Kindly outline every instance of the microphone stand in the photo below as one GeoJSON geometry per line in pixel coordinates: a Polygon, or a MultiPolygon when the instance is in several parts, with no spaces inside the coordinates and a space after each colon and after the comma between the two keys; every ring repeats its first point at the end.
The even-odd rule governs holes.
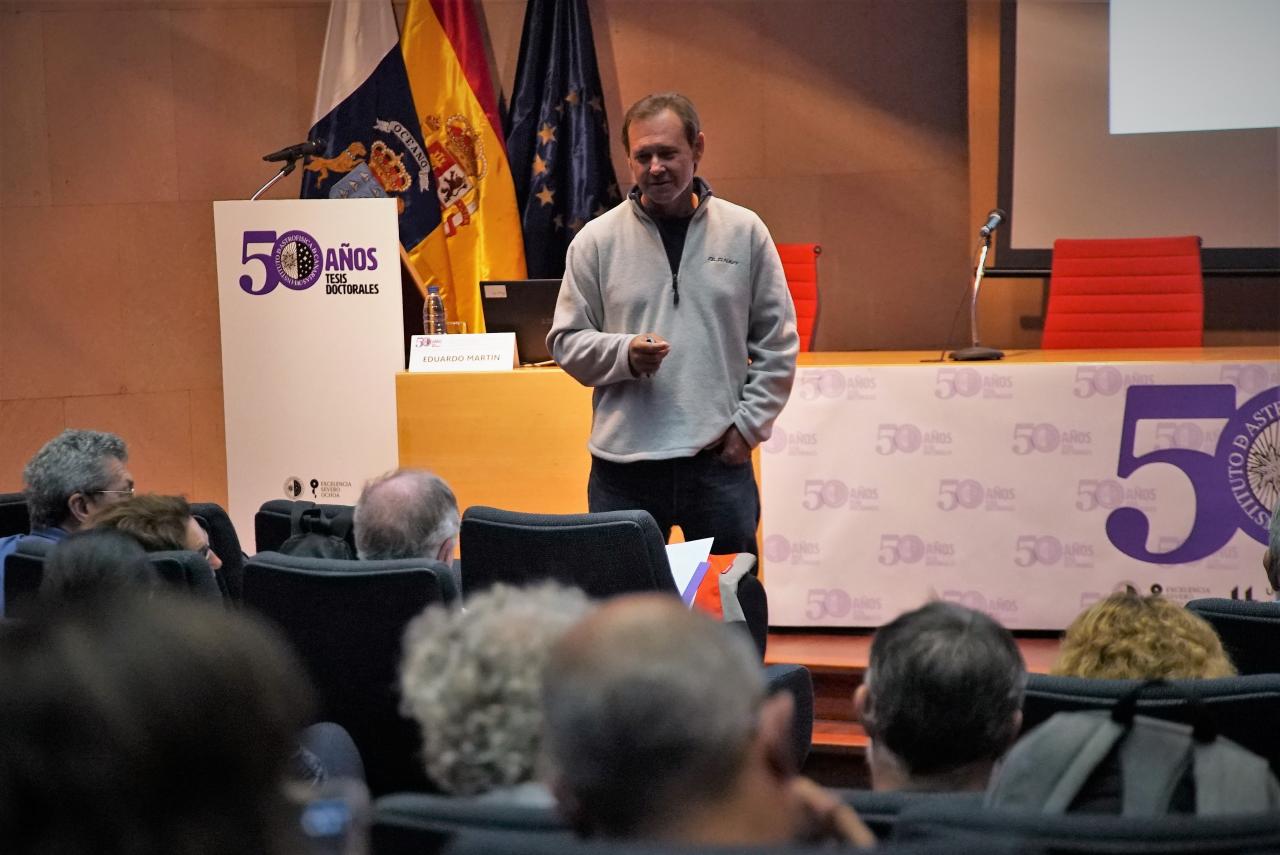
{"type": "Polygon", "coordinates": [[[985,268],[985,261],[991,245],[991,233],[984,234],[984,240],[977,266],[971,294],[971,345],[951,353],[948,358],[955,361],[985,361],[1002,359],[1005,354],[1001,350],[980,345],[978,330],[978,299],[985,268]]]}
{"type": "Polygon", "coordinates": [[[289,158],[276,174],[261,187],[250,199],[250,201],[256,201],[264,193],[280,180],[289,175],[296,168],[298,160],[301,156],[294,156],[289,158]]]}

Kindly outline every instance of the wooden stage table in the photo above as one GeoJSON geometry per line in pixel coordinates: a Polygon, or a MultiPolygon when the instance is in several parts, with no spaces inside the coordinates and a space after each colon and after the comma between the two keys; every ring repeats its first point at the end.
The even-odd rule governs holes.
{"type": "MultiPolygon", "coordinates": [[[[586,445],[591,423],[591,391],[555,367],[487,373],[398,374],[396,388],[400,465],[429,468],[451,483],[461,507],[489,505],[517,511],[551,513],[585,512],[589,455],[586,445]]],[[[1047,351],[1010,351],[1002,363],[1249,362],[1280,359],[1280,347],[1047,351]]],[[[936,363],[938,351],[807,352],[799,356],[799,368],[910,365],[932,362],[941,366],[989,366],[1001,363],[936,363]]]]}

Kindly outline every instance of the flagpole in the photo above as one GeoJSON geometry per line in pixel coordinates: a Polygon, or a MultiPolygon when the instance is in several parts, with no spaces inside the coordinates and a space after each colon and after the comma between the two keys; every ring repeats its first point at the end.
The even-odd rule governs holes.
{"type": "Polygon", "coordinates": [[[402,267],[408,271],[410,276],[420,293],[426,294],[426,285],[410,259],[407,252],[401,243],[399,247],[399,253],[402,267]]]}

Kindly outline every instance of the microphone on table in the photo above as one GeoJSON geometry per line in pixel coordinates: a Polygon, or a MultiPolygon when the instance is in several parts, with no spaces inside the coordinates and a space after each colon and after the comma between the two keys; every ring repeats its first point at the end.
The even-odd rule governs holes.
{"type": "Polygon", "coordinates": [[[323,141],[310,140],[305,142],[287,147],[263,156],[263,160],[269,162],[291,161],[301,157],[314,156],[325,150],[323,141]]]}
{"type": "Polygon", "coordinates": [[[998,349],[980,345],[978,334],[978,298],[987,255],[991,245],[991,234],[1007,219],[1007,214],[998,207],[990,211],[986,222],[979,230],[982,245],[970,294],[970,313],[971,341],[970,346],[952,352],[948,358],[958,361],[976,361],[997,360],[1003,358],[1004,353],[998,349]]]}

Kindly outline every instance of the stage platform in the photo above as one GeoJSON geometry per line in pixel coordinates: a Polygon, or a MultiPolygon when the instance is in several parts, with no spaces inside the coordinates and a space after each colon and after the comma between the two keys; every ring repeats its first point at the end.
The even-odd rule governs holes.
{"type": "MultiPolygon", "coordinates": [[[[815,761],[828,762],[840,758],[861,765],[867,746],[867,736],[853,714],[852,696],[868,666],[872,632],[814,633],[775,630],[769,634],[765,661],[769,664],[782,663],[806,665],[813,674],[815,697],[813,751],[815,761]]],[[[1044,637],[1022,636],[1016,640],[1031,673],[1047,673],[1058,653],[1060,642],[1057,636],[1044,637]]],[[[853,777],[855,782],[860,776],[855,770],[853,777]]]]}

